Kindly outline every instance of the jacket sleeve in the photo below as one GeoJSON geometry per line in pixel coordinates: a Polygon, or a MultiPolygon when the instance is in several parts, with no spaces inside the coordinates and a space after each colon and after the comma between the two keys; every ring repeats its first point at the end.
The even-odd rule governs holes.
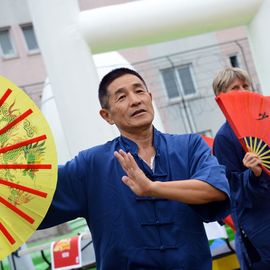
{"type": "Polygon", "coordinates": [[[197,135],[191,137],[189,144],[190,178],[200,180],[205,182],[217,189],[223,192],[227,195],[227,199],[223,201],[218,201],[200,205],[192,205],[191,207],[200,215],[204,222],[209,222],[219,220],[223,218],[229,214],[230,204],[230,200],[229,185],[228,181],[226,177],[225,170],[224,166],[220,165],[215,157],[211,153],[210,149],[202,138],[197,135]]]}
{"type": "Polygon", "coordinates": [[[56,190],[51,204],[49,209],[44,219],[38,229],[43,229],[57,225],[79,217],[84,217],[87,206],[87,198],[85,186],[86,176],[86,162],[84,158],[82,153],[81,153],[72,160],[68,162],[63,166],[59,166],[58,171],[58,177],[56,190]]]}

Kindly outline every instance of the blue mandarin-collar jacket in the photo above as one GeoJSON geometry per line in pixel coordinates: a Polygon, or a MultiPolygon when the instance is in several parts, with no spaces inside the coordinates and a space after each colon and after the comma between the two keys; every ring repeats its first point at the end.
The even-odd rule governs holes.
{"type": "MultiPolygon", "coordinates": [[[[227,121],[219,130],[215,137],[214,144],[214,152],[220,163],[226,166],[227,176],[230,185],[231,199],[231,213],[238,233],[243,230],[256,249],[263,260],[270,262],[270,177],[263,171],[260,177],[255,177],[250,169],[247,169],[243,164],[243,160],[245,153],[240,143],[228,123],[227,121]]],[[[241,267],[242,270],[249,269],[247,265],[248,263],[246,249],[243,245],[239,234],[237,236],[240,242],[240,259],[243,260],[241,267]]]]}
{"type": "Polygon", "coordinates": [[[52,226],[81,216],[86,219],[92,235],[96,257],[97,269],[106,270],[134,269],[139,270],[151,269],[156,270],[211,270],[211,258],[207,238],[204,230],[203,221],[207,222],[221,219],[228,214],[229,206],[229,200],[201,205],[188,205],[177,201],[147,197],[138,197],[120,180],[125,173],[114,155],[114,151],[121,149],[132,154],[139,166],[152,181],[165,181],[191,179],[198,179],[206,182],[227,194],[229,189],[224,167],[218,164],[216,158],[211,155],[208,147],[199,135],[174,135],[164,134],[154,129],[154,135],[153,144],[156,151],[154,171],[138,156],[137,145],[130,140],[122,136],[104,144],[81,152],[71,161],[59,168],[58,183],[52,204],[40,228],[52,226]]]}

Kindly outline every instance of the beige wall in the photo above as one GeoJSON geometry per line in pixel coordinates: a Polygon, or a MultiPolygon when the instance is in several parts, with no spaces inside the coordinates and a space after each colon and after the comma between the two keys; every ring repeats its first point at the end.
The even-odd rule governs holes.
{"type": "Polygon", "coordinates": [[[1,0],[0,19],[0,28],[10,27],[10,34],[16,53],[14,57],[6,59],[0,54],[0,74],[6,77],[19,86],[35,85],[35,87],[26,87],[26,92],[32,96],[33,96],[34,101],[39,102],[41,92],[43,87],[43,83],[47,75],[43,62],[42,57],[40,53],[30,54],[27,49],[22,31],[20,27],[20,24],[31,23],[30,15],[27,8],[27,4],[26,0],[1,0]],[[38,87],[37,84],[41,84],[38,87]]]}

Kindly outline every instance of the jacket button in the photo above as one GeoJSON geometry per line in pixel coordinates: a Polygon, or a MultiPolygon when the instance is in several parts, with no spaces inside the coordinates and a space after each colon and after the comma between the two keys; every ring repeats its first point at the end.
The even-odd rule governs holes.
{"type": "Polygon", "coordinates": [[[160,247],[160,250],[165,250],[165,248],[162,244],[160,247]]]}

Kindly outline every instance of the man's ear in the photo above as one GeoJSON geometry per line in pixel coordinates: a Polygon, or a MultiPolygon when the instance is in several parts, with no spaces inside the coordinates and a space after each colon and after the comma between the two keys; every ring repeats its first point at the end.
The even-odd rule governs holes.
{"type": "Polygon", "coordinates": [[[110,117],[110,112],[106,109],[102,108],[99,113],[100,113],[101,117],[110,124],[113,125],[114,123],[114,122],[110,117]]]}

